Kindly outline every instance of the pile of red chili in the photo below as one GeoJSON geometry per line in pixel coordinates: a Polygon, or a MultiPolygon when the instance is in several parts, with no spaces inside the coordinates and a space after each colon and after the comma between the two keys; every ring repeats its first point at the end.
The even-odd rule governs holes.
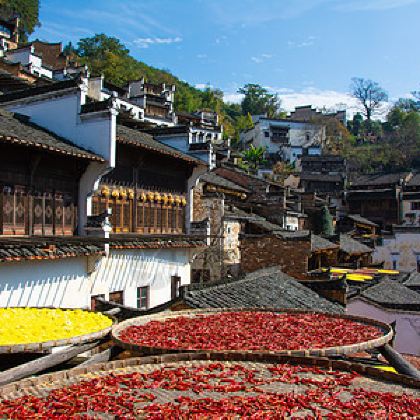
{"type": "Polygon", "coordinates": [[[168,365],[164,367],[156,366],[154,370],[142,370],[141,366],[135,372],[120,374],[110,374],[49,391],[45,397],[29,396],[0,402],[0,418],[23,419],[29,418],[48,419],[96,419],[114,417],[129,419],[143,418],[156,420],[173,419],[224,419],[241,418],[264,419],[301,418],[312,419],[326,417],[333,419],[351,418],[364,419],[372,418],[413,419],[420,415],[420,399],[409,393],[400,394],[389,392],[390,384],[383,393],[380,383],[373,389],[363,383],[363,378],[354,373],[327,371],[314,367],[283,365],[267,365],[240,363],[230,364],[218,362],[196,363],[184,366],[168,365]]]}
{"type": "Polygon", "coordinates": [[[245,312],[224,312],[208,315],[198,315],[191,317],[181,316],[161,321],[151,321],[143,325],[136,325],[128,327],[119,334],[119,339],[128,343],[148,347],[172,349],[199,350],[269,350],[273,351],[323,348],[356,344],[380,337],[382,333],[378,328],[340,317],[332,317],[322,314],[303,314],[243,311],[245,312]]]}

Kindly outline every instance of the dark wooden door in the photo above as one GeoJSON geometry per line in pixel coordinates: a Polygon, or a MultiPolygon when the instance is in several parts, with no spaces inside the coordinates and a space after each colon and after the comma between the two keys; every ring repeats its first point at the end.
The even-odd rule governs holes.
{"type": "Polygon", "coordinates": [[[111,301],[115,303],[123,305],[124,301],[123,296],[123,291],[117,291],[113,292],[110,292],[109,295],[109,301],[111,301]]]}

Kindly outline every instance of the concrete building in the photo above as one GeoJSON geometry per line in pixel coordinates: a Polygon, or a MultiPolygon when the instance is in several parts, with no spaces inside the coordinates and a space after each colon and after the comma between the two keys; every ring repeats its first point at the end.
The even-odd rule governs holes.
{"type": "Polygon", "coordinates": [[[325,126],[315,124],[307,122],[297,121],[289,119],[272,119],[262,116],[253,116],[254,127],[240,134],[240,140],[242,148],[247,148],[251,143],[256,147],[262,146],[266,148],[267,155],[271,158],[288,162],[293,163],[302,156],[308,155],[310,156],[321,155],[326,133],[325,126]]]}

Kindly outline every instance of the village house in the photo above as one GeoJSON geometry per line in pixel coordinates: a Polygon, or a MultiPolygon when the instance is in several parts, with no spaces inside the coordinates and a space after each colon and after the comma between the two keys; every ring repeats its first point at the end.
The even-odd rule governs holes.
{"type": "MultiPolygon", "coordinates": [[[[71,178],[78,188],[72,189],[77,205],[77,226],[72,227],[71,234],[85,235],[90,232],[88,242],[99,247],[101,254],[105,248],[107,253],[84,265],[84,272],[76,271],[74,275],[85,285],[65,305],[79,307],[90,307],[92,297],[99,295],[124,304],[146,308],[161,304],[177,294],[180,286],[190,282],[191,268],[190,264],[195,250],[206,245],[202,238],[188,236],[192,213],[191,200],[193,187],[199,175],[207,170],[205,163],[154,140],[150,135],[117,123],[117,105],[113,98],[97,104],[87,102],[88,81],[82,77],[1,96],[0,101],[3,106],[28,122],[79,148],[90,151],[93,161],[76,175],[71,178]],[[100,234],[104,237],[103,226],[110,225],[109,240],[101,240],[94,235],[100,234]],[[104,220],[98,225],[98,217],[105,214],[104,220]]],[[[33,276],[39,276],[38,280],[24,286],[21,293],[30,295],[31,286],[53,278],[65,289],[71,274],[66,274],[61,277],[44,269],[42,278],[40,272],[32,269],[33,276]]],[[[39,207],[50,217],[56,207],[45,207],[49,200],[64,200],[65,196],[55,196],[56,191],[51,187],[41,194],[39,207]]],[[[55,231],[37,222],[35,235],[56,235],[55,231]]],[[[7,195],[11,193],[15,204],[21,195],[20,189],[5,189],[7,195]]],[[[12,271],[8,265],[9,275],[14,277],[20,285],[24,279],[17,269],[12,271]]],[[[27,135],[22,143],[38,143],[37,139],[27,135]]],[[[36,210],[35,215],[46,220],[46,216],[36,210]]],[[[59,306],[61,302],[53,300],[47,304],[59,306]]],[[[5,134],[6,138],[14,139],[12,131],[5,134]]],[[[55,274],[62,267],[55,262],[55,274]]],[[[39,146],[49,151],[50,145],[39,146]]],[[[38,158],[34,157],[33,165],[37,165],[38,158]]],[[[20,215],[20,210],[15,210],[13,214],[20,215]]],[[[26,234],[21,230],[15,230],[19,234],[26,234]]],[[[19,299],[22,305],[29,303],[19,299]]],[[[56,296],[51,292],[50,297],[56,296]]]]}
{"type": "Polygon", "coordinates": [[[263,116],[253,116],[254,127],[245,131],[240,133],[240,142],[243,149],[248,148],[251,144],[257,147],[265,147],[267,156],[271,159],[284,161],[292,164],[301,157],[307,155],[311,156],[316,155],[321,155],[326,134],[324,126],[307,122],[297,121],[289,119],[274,119],[263,116]]]}
{"type": "Polygon", "coordinates": [[[105,249],[103,244],[93,242],[87,238],[77,236],[79,223],[83,223],[83,206],[79,205],[80,193],[90,171],[105,164],[104,158],[70,142],[36,125],[27,117],[0,110],[0,291],[0,306],[45,306],[68,307],[88,307],[90,302],[90,285],[88,277],[97,260],[104,254],[105,249]]]}
{"type": "Polygon", "coordinates": [[[420,173],[417,173],[404,185],[402,195],[402,223],[408,225],[420,226],[420,173]]]}
{"type": "Polygon", "coordinates": [[[413,177],[410,172],[403,173],[363,175],[358,177],[349,184],[345,193],[345,201],[347,205],[349,214],[357,214],[374,222],[382,229],[386,229],[391,230],[393,224],[399,224],[402,222],[401,209],[401,195],[404,185],[413,177]]]}
{"type": "Polygon", "coordinates": [[[376,245],[373,256],[374,263],[384,263],[384,268],[389,269],[394,269],[406,272],[420,272],[420,226],[400,225],[394,225],[392,228],[392,233],[383,234],[380,242],[376,245]]]}
{"type": "Polygon", "coordinates": [[[290,113],[290,119],[294,120],[305,121],[310,122],[320,118],[334,118],[341,122],[346,127],[347,119],[346,114],[346,110],[341,110],[334,112],[325,112],[315,109],[310,105],[299,106],[295,107],[295,110],[290,113]]]}
{"type": "Polygon", "coordinates": [[[346,163],[344,158],[340,156],[330,155],[323,155],[319,156],[303,156],[300,160],[301,171],[300,176],[300,187],[307,193],[317,192],[318,193],[341,194],[345,187],[346,175],[346,163]]]}
{"type": "Polygon", "coordinates": [[[177,125],[173,127],[155,127],[146,131],[151,134],[159,141],[192,156],[202,160],[207,164],[210,170],[216,167],[217,158],[215,146],[223,144],[223,126],[219,125],[217,113],[213,113],[201,111],[193,114],[181,113],[177,113],[177,125]]]}

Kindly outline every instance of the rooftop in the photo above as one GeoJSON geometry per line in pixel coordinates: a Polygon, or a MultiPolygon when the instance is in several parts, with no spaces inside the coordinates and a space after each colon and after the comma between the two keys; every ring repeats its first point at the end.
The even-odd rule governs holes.
{"type": "Polygon", "coordinates": [[[418,272],[411,272],[404,284],[405,286],[411,288],[419,288],[420,290],[420,273],[418,272]]]}
{"type": "Polygon", "coordinates": [[[347,218],[354,221],[354,222],[370,226],[374,227],[378,227],[378,225],[370,220],[363,217],[358,214],[349,214],[351,215],[347,215],[347,218]]]}
{"type": "Polygon", "coordinates": [[[387,308],[396,308],[416,311],[420,311],[420,294],[412,290],[405,285],[393,280],[387,278],[375,285],[368,288],[361,292],[361,296],[366,299],[387,308]]]}
{"type": "Polygon", "coordinates": [[[103,158],[77,146],[69,141],[50,132],[30,122],[29,118],[21,115],[12,113],[0,108],[0,142],[5,143],[21,145],[41,149],[50,152],[62,154],[95,161],[104,162],[103,158]]]}
{"type": "Polygon", "coordinates": [[[6,238],[2,237],[0,240],[0,262],[16,262],[26,260],[48,260],[72,257],[94,255],[101,255],[104,251],[104,247],[102,243],[97,243],[89,238],[67,237],[57,238],[39,238],[35,237],[31,238],[6,238]]]}
{"type": "Polygon", "coordinates": [[[118,124],[117,127],[117,141],[123,144],[127,144],[138,147],[178,159],[197,165],[206,165],[203,161],[190,156],[183,153],[154,139],[150,134],[118,124]]]}
{"type": "Polygon", "coordinates": [[[338,245],[320,236],[313,234],[311,236],[311,251],[314,252],[322,250],[333,249],[339,248],[338,247],[338,245]]]}
{"type": "Polygon", "coordinates": [[[401,173],[379,174],[361,175],[351,183],[351,187],[371,186],[394,185],[400,185],[402,180],[403,182],[408,176],[410,172],[399,172],[401,173]]]}
{"type": "Polygon", "coordinates": [[[289,308],[317,310],[335,313],[345,312],[342,307],[325,299],[283,272],[277,267],[257,271],[247,275],[244,279],[212,285],[195,286],[196,290],[193,285],[185,290],[184,299],[185,303],[194,308],[289,308]]]}
{"type": "Polygon", "coordinates": [[[235,191],[242,192],[246,193],[248,190],[227,179],[220,176],[213,172],[209,172],[200,176],[200,181],[208,183],[217,186],[235,191]]]}
{"type": "Polygon", "coordinates": [[[348,254],[353,255],[364,254],[373,252],[373,249],[372,249],[365,245],[352,238],[352,237],[346,234],[340,234],[340,250],[348,254]]]}
{"type": "Polygon", "coordinates": [[[114,249],[161,249],[184,248],[192,248],[205,246],[206,242],[202,236],[192,235],[163,235],[159,236],[153,235],[154,236],[132,235],[111,235],[110,242],[110,247],[114,249]]]}

